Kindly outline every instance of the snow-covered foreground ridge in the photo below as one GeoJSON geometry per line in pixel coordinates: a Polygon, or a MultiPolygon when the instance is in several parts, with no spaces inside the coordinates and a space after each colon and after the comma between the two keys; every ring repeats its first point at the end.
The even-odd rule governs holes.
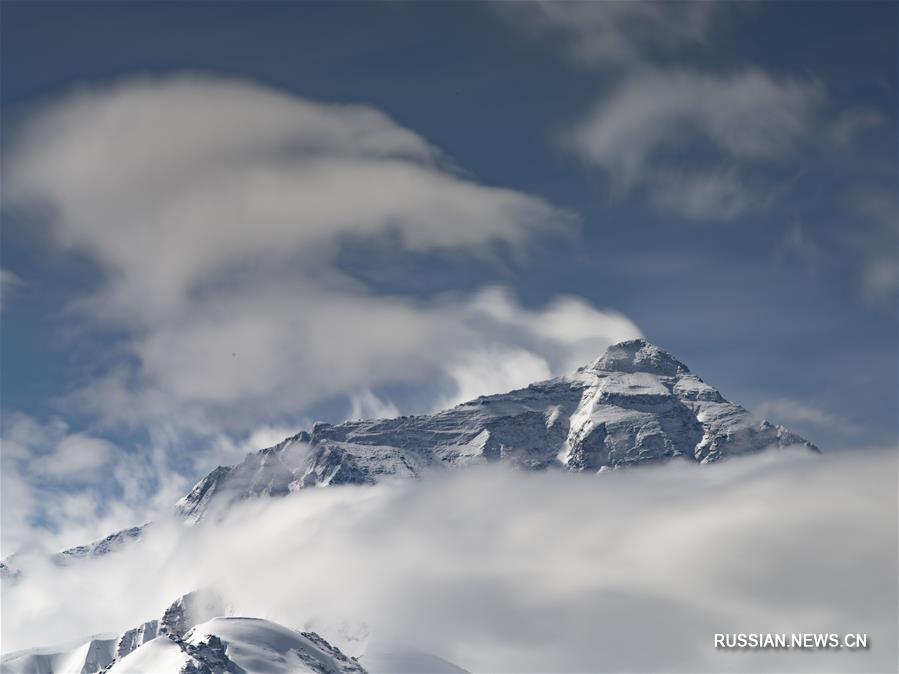
{"type": "Polygon", "coordinates": [[[428,672],[449,674],[466,671],[434,656],[413,652],[385,653],[376,649],[359,658],[350,657],[315,632],[294,630],[264,619],[228,616],[230,610],[213,591],[190,592],[175,601],[160,618],[148,621],[115,637],[89,639],[70,648],[56,649],[33,649],[4,656],[0,662],[0,672],[30,674],[285,674],[303,673],[324,674],[364,674],[368,672],[407,671],[403,664],[416,661],[428,663],[428,672]],[[374,668],[368,669],[360,663],[368,657],[374,668]]]}

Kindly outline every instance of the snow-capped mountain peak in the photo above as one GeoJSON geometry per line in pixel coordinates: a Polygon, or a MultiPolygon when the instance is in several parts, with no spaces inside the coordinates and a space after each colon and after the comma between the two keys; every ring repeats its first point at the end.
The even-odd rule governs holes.
{"type": "Polygon", "coordinates": [[[570,375],[535,383],[523,389],[478,398],[434,414],[331,424],[319,423],[277,445],[250,455],[238,466],[216,468],[176,505],[177,512],[189,523],[199,522],[211,509],[222,508],[236,500],[261,496],[281,496],[304,488],[344,484],[371,484],[387,479],[418,477],[425,473],[485,462],[502,461],[523,469],[557,469],[595,472],[680,457],[703,463],[774,447],[798,445],[817,451],[811,443],[784,428],[753,417],[747,410],[729,401],[668,352],[644,340],[638,338],[611,346],[601,357],[570,375]]]}
{"type": "MultiPolygon", "coordinates": [[[[818,451],[810,442],[784,428],[753,417],[746,409],[728,400],[668,352],[640,338],[613,345],[597,359],[568,376],[546,380],[515,391],[481,397],[434,414],[373,420],[348,421],[340,424],[317,423],[278,444],[247,455],[241,464],[216,467],[175,504],[176,516],[193,526],[214,512],[224,512],[234,502],[249,498],[281,497],[306,488],[351,484],[373,484],[381,481],[419,477],[427,473],[498,461],[527,470],[553,469],[592,473],[677,458],[704,463],[772,448],[799,446],[818,451]]],[[[148,525],[121,531],[93,544],[71,549],[54,557],[58,564],[99,555],[140,540],[148,525]]],[[[15,582],[17,571],[9,558],[0,570],[5,582],[15,582]]]]}
{"type": "Polygon", "coordinates": [[[672,376],[689,373],[689,369],[683,364],[666,351],[640,338],[619,343],[609,347],[605,353],[584,369],[596,372],[645,373],[653,375],[672,376]]]}

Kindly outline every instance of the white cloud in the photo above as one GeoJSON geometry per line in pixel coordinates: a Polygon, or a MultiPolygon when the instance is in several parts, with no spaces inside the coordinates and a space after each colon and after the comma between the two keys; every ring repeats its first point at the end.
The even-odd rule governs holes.
{"type": "Polygon", "coordinates": [[[9,303],[17,290],[26,284],[17,274],[6,268],[0,268],[0,312],[8,308],[9,303]]]}
{"type": "Polygon", "coordinates": [[[776,80],[760,70],[749,70],[729,75],[711,75],[683,70],[668,71],[642,71],[615,91],[569,134],[570,149],[608,172],[614,181],[626,186],[639,179],[646,166],[664,150],[681,148],[690,140],[703,140],[725,155],[739,159],[756,160],[774,159],[789,154],[808,133],[813,113],[824,96],[820,84],[796,80],[776,80]]]}
{"type": "Polygon", "coordinates": [[[594,111],[564,135],[564,144],[569,150],[601,169],[619,192],[645,185],[655,205],[693,219],[730,219],[751,205],[752,193],[738,177],[734,166],[781,159],[793,153],[813,130],[815,113],[824,99],[824,89],[816,82],[774,78],[756,68],[725,75],[712,75],[682,69],[666,71],[647,69],[638,71],[599,103],[594,111]],[[697,168],[695,158],[709,149],[718,160],[732,163],[728,168],[697,168]]]}
{"type": "Polygon", "coordinates": [[[700,2],[645,1],[639,2],[596,2],[588,0],[574,0],[566,2],[555,2],[551,0],[538,0],[530,2],[495,2],[491,5],[511,24],[532,33],[545,33],[561,37],[565,42],[569,55],[577,62],[592,65],[635,65],[658,53],[673,52],[688,46],[706,43],[711,39],[714,20],[729,10],[726,3],[700,2]]]}
{"type": "Polygon", "coordinates": [[[756,407],[755,412],[758,416],[777,423],[787,424],[791,423],[807,423],[824,428],[839,429],[845,432],[851,432],[857,430],[856,426],[841,416],[830,414],[809,403],[787,398],[779,398],[764,401],[756,407]]]}
{"type": "Polygon", "coordinates": [[[870,306],[895,310],[897,295],[899,291],[899,255],[897,251],[897,223],[899,219],[897,208],[897,192],[894,188],[885,189],[869,186],[851,191],[848,198],[850,210],[854,216],[839,233],[841,250],[848,249],[856,254],[860,261],[859,281],[863,300],[870,306]]]}
{"type": "Polygon", "coordinates": [[[243,455],[257,450],[274,446],[297,432],[297,428],[285,426],[278,427],[266,426],[255,430],[249,435],[241,450],[243,455]]]}
{"type": "Polygon", "coordinates": [[[123,452],[116,445],[104,439],[80,432],[70,432],[68,424],[58,416],[43,423],[25,414],[11,413],[4,419],[3,440],[4,460],[27,463],[29,471],[48,481],[65,479],[77,482],[99,482],[107,477],[100,469],[114,461],[123,452]]]}
{"type": "Polygon", "coordinates": [[[51,452],[39,456],[31,461],[30,469],[50,479],[77,481],[96,481],[106,479],[105,475],[99,471],[114,460],[121,450],[109,441],[81,433],[74,433],[63,437],[51,452]]]}
{"type": "Polygon", "coordinates": [[[865,264],[862,271],[862,282],[865,299],[872,305],[882,305],[894,306],[896,296],[899,291],[899,262],[895,256],[890,254],[876,256],[865,264]]]}
{"type": "MultiPolygon", "coordinates": [[[[31,550],[57,552],[72,545],[83,544],[166,513],[191,483],[172,467],[169,454],[171,448],[159,443],[135,447],[129,452],[103,438],[83,432],[71,432],[67,424],[57,417],[41,420],[19,413],[4,414],[1,460],[2,464],[2,535],[0,539],[0,556],[31,550]]],[[[197,458],[202,460],[204,453],[199,451],[197,458]]]]}
{"type": "Polygon", "coordinates": [[[435,402],[433,409],[437,410],[469,400],[481,395],[512,390],[561,374],[569,373],[593,360],[611,343],[642,336],[639,330],[629,319],[614,311],[600,310],[575,297],[558,297],[539,310],[522,309],[508,290],[502,287],[488,287],[473,296],[460,314],[459,322],[473,326],[484,336],[481,344],[466,350],[444,364],[443,370],[454,383],[455,389],[450,395],[435,402]]]}
{"type": "Polygon", "coordinates": [[[870,308],[893,312],[896,308],[896,301],[899,290],[899,255],[897,251],[897,198],[895,190],[869,186],[863,189],[850,188],[843,213],[811,224],[798,220],[792,221],[776,254],[787,262],[799,262],[812,278],[829,273],[843,285],[849,280],[855,285],[862,301],[870,308]]]}
{"type": "Polygon", "coordinates": [[[4,440],[0,454],[0,462],[3,466],[0,470],[0,520],[0,559],[20,549],[27,542],[33,539],[29,517],[37,507],[36,496],[20,473],[19,466],[8,453],[9,445],[4,440]]]}
{"type": "Polygon", "coordinates": [[[664,171],[656,174],[651,194],[653,202],[659,209],[674,212],[688,219],[703,220],[730,220],[751,207],[753,198],[751,192],[741,181],[734,170],[717,172],[690,172],[664,171]]]}
{"type": "MultiPolygon", "coordinates": [[[[598,476],[556,472],[528,473],[493,468],[466,470],[400,485],[303,491],[288,498],[244,503],[220,524],[191,529],[161,526],[140,547],[73,569],[40,568],[4,593],[4,613],[17,619],[3,622],[3,651],[95,633],[120,630],[159,614],[172,597],[201,585],[217,584],[238,614],[263,616],[293,627],[358,620],[368,623],[379,637],[396,637],[475,671],[557,672],[614,671],[886,671],[896,662],[896,449],[885,451],[856,450],[820,456],[775,451],[704,467],[677,462],[598,476]],[[714,632],[867,632],[871,646],[868,651],[724,652],[713,649],[714,632]]],[[[322,634],[339,642],[339,633],[322,634]]]]}
{"type": "MultiPolygon", "coordinates": [[[[520,306],[508,289],[498,286],[485,288],[472,297],[466,309],[469,320],[495,336],[495,342],[522,345],[533,354],[540,354],[546,362],[546,369],[553,374],[567,373],[595,359],[602,351],[596,347],[609,341],[610,336],[615,335],[614,342],[643,336],[638,328],[626,317],[616,311],[598,309],[582,299],[571,296],[556,297],[541,309],[525,309],[520,306]]],[[[536,380],[532,378],[521,385],[536,380]]]]}
{"type": "Polygon", "coordinates": [[[452,396],[434,405],[435,410],[443,409],[494,391],[508,391],[524,387],[533,382],[549,379],[552,373],[544,359],[524,349],[510,348],[497,345],[492,348],[486,347],[482,350],[469,353],[463,360],[454,364],[450,374],[456,385],[456,390],[452,396]]]}
{"type": "Polygon", "coordinates": [[[481,246],[494,239],[521,244],[533,230],[561,226],[567,217],[538,199],[508,190],[474,184],[438,167],[436,152],[419,137],[369,107],[328,105],[310,102],[240,81],[185,77],[175,79],[130,81],[116,87],[84,92],[37,113],[17,138],[6,181],[10,204],[26,208],[49,207],[59,244],[91,255],[113,280],[95,300],[93,309],[150,323],[183,311],[187,293],[203,293],[209,281],[233,268],[286,265],[302,272],[320,275],[342,237],[398,234],[401,245],[412,250],[481,246]]]}
{"type": "MultiPolygon", "coordinates": [[[[370,296],[327,292],[306,284],[294,290],[271,290],[222,299],[209,316],[202,302],[178,324],[161,325],[136,344],[147,383],[132,390],[126,376],[114,374],[102,382],[93,382],[77,399],[77,404],[112,423],[123,420],[135,424],[166,417],[180,419],[197,430],[250,428],[279,414],[295,413],[306,405],[338,395],[358,396],[360,390],[395,381],[415,382],[436,377],[459,389],[451,394],[454,400],[464,394],[479,395],[501,391],[511,384],[526,385],[533,373],[561,374],[593,359],[612,343],[641,335],[635,324],[616,312],[598,310],[579,300],[560,298],[541,310],[523,310],[508,292],[490,288],[471,297],[424,304],[370,296]],[[485,351],[513,355],[520,364],[522,353],[540,368],[521,371],[512,380],[483,377],[459,381],[459,372],[485,351]],[[580,326],[577,332],[560,331],[560,316],[580,326]],[[485,297],[498,316],[485,314],[485,297]]],[[[499,370],[518,367],[494,361],[499,370]]],[[[431,404],[438,405],[446,395],[439,395],[431,404]]]]}
{"type": "Polygon", "coordinates": [[[392,402],[383,400],[376,395],[371,390],[365,389],[351,395],[351,404],[350,413],[347,418],[356,420],[369,419],[378,419],[393,418],[399,416],[399,410],[392,402]]]}
{"type": "Polygon", "coordinates": [[[195,430],[230,429],[242,432],[298,412],[315,401],[350,395],[391,382],[452,378],[456,365],[497,344],[510,354],[525,349],[555,372],[568,346],[595,355],[611,343],[640,333],[626,318],[583,305],[582,319],[592,324],[583,344],[542,335],[544,314],[519,308],[508,298],[513,314],[528,317],[530,328],[516,331],[494,319],[487,327],[474,318],[479,295],[421,299],[382,295],[349,276],[337,263],[345,241],[387,241],[407,252],[435,254],[448,248],[488,262],[495,241],[522,252],[536,235],[572,232],[573,216],[539,199],[507,189],[480,185],[445,168],[439,153],[423,139],[370,107],[317,104],[245,82],[194,77],[126,81],[118,86],[81,92],[37,112],[14,141],[5,177],[9,204],[47,219],[61,249],[88,255],[106,275],[97,292],[74,303],[85,320],[122,327],[127,337],[119,364],[83,388],[75,403],[112,423],[178,419],[195,430]]]}
{"type": "Polygon", "coordinates": [[[886,122],[884,116],[876,110],[862,107],[856,107],[848,110],[839,115],[831,124],[827,131],[827,135],[831,142],[838,146],[847,146],[858,136],[867,130],[881,126],[886,122]]]}

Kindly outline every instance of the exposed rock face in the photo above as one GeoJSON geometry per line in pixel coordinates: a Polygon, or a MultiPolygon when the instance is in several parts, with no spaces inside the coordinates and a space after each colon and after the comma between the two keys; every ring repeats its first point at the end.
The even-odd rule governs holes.
{"type": "Polygon", "coordinates": [[[460,467],[479,462],[504,461],[524,469],[558,468],[575,471],[600,471],[662,460],[679,455],[704,464],[729,456],[795,445],[818,451],[811,443],[782,427],[754,418],[747,410],[727,400],[667,352],[640,339],[611,346],[600,358],[569,376],[539,382],[520,390],[480,398],[435,414],[383,420],[353,421],[337,425],[317,424],[277,445],[252,454],[237,466],[216,468],[175,506],[188,523],[198,523],[207,513],[242,499],[260,496],[280,496],[306,487],[346,484],[372,484],[385,479],[416,477],[427,471],[460,467]]]}
{"type": "MultiPolygon", "coordinates": [[[[729,401],[666,351],[639,339],[613,345],[600,358],[570,375],[532,384],[526,388],[502,394],[486,396],[431,415],[316,425],[273,446],[250,454],[237,466],[220,466],[203,478],[175,506],[175,513],[188,524],[196,524],[213,512],[225,512],[232,503],[249,498],[283,496],[304,488],[351,484],[373,484],[386,479],[416,478],[426,472],[463,467],[471,464],[500,461],[528,470],[557,469],[594,472],[661,461],[678,455],[705,464],[730,456],[798,445],[817,452],[813,444],[784,428],[753,417],[746,409],[729,401]]],[[[58,565],[104,555],[141,540],[150,523],[117,532],[96,542],[67,550],[52,557],[58,565]]],[[[13,555],[0,563],[0,576],[6,584],[20,577],[13,555]]]]}
{"type": "MultiPolygon", "coordinates": [[[[348,422],[336,425],[320,423],[273,446],[250,454],[237,466],[220,466],[203,478],[175,506],[175,513],[187,524],[196,524],[213,512],[225,512],[232,503],[249,498],[283,496],[304,488],[351,484],[373,484],[386,479],[416,478],[426,472],[463,467],[471,464],[500,461],[528,470],[557,469],[594,472],[655,462],[678,456],[702,463],[771,448],[798,446],[817,451],[813,444],[784,428],[753,417],[746,409],[729,401],[667,352],[639,338],[612,346],[600,358],[570,375],[543,381],[509,393],[486,396],[431,415],[348,422]]],[[[150,522],[53,555],[58,565],[101,556],[142,540],[150,522]]],[[[0,563],[0,575],[4,583],[16,582],[20,575],[13,555],[0,563]]]]}
{"type": "MultiPolygon", "coordinates": [[[[117,660],[105,671],[109,674],[245,674],[264,671],[270,674],[292,674],[304,672],[314,674],[366,674],[366,670],[353,658],[347,656],[315,632],[298,632],[264,619],[218,616],[190,626],[180,637],[173,632],[162,632],[160,636],[136,649],[123,658],[117,660]]],[[[183,620],[189,615],[182,610],[185,604],[183,596],[166,611],[166,615],[177,615],[183,620]]]]}
{"type": "Polygon", "coordinates": [[[228,476],[234,471],[234,467],[219,466],[211,472],[194,486],[191,491],[176,504],[176,511],[187,523],[194,523],[200,519],[212,498],[218,494],[221,485],[227,483],[228,476]]]}
{"type": "MultiPolygon", "coordinates": [[[[50,561],[59,566],[65,566],[84,560],[100,557],[122,549],[141,540],[152,523],[148,523],[118,531],[103,538],[84,545],[72,547],[50,556],[50,561]]],[[[0,562],[0,579],[4,583],[14,583],[20,579],[22,571],[18,566],[18,555],[14,553],[0,562]]]]}
{"type": "MultiPolygon", "coordinates": [[[[8,559],[0,562],[0,580],[7,582],[14,582],[19,577],[20,571],[18,568],[14,568],[10,566],[10,563],[14,563],[12,559],[8,559]]],[[[15,557],[12,554],[11,558],[15,557]]]]}
{"type": "Polygon", "coordinates": [[[115,658],[120,659],[124,657],[140,646],[156,638],[158,630],[158,620],[152,620],[142,624],[138,627],[128,630],[120,636],[116,643],[115,658]]]}
{"type": "Polygon", "coordinates": [[[216,617],[225,616],[229,611],[222,599],[217,593],[207,589],[190,592],[177,599],[167,608],[159,622],[159,634],[180,640],[192,626],[216,617]]]}
{"type": "Polygon", "coordinates": [[[195,644],[185,641],[180,642],[183,652],[191,657],[180,671],[180,674],[245,674],[246,670],[229,659],[226,653],[226,644],[217,636],[213,634],[195,644]]]}
{"type": "Polygon", "coordinates": [[[84,558],[101,556],[122,548],[132,542],[140,540],[143,536],[149,523],[121,530],[101,539],[86,545],[77,546],[63,551],[54,557],[54,561],[63,564],[84,558]]]}

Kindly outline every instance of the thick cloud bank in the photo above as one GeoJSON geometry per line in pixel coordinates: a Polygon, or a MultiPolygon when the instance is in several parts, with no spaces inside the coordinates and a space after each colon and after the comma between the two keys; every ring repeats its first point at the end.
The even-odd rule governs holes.
{"type": "Polygon", "coordinates": [[[381,637],[399,638],[475,671],[888,671],[896,662],[896,457],[894,451],[857,451],[821,456],[779,452],[703,467],[678,463],[601,475],[515,472],[496,468],[463,470],[440,478],[377,487],[312,490],[284,499],[245,503],[224,521],[194,529],[161,525],[136,549],[66,569],[32,567],[21,583],[4,592],[3,651],[77,637],[86,633],[119,630],[157,614],[177,594],[209,582],[219,587],[238,614],[266,617],[293,626],[363,620],[381,637]],[[712,636],[718,632],[856,632],[869,634],[868,651],[715,651],[712,636]]]}

